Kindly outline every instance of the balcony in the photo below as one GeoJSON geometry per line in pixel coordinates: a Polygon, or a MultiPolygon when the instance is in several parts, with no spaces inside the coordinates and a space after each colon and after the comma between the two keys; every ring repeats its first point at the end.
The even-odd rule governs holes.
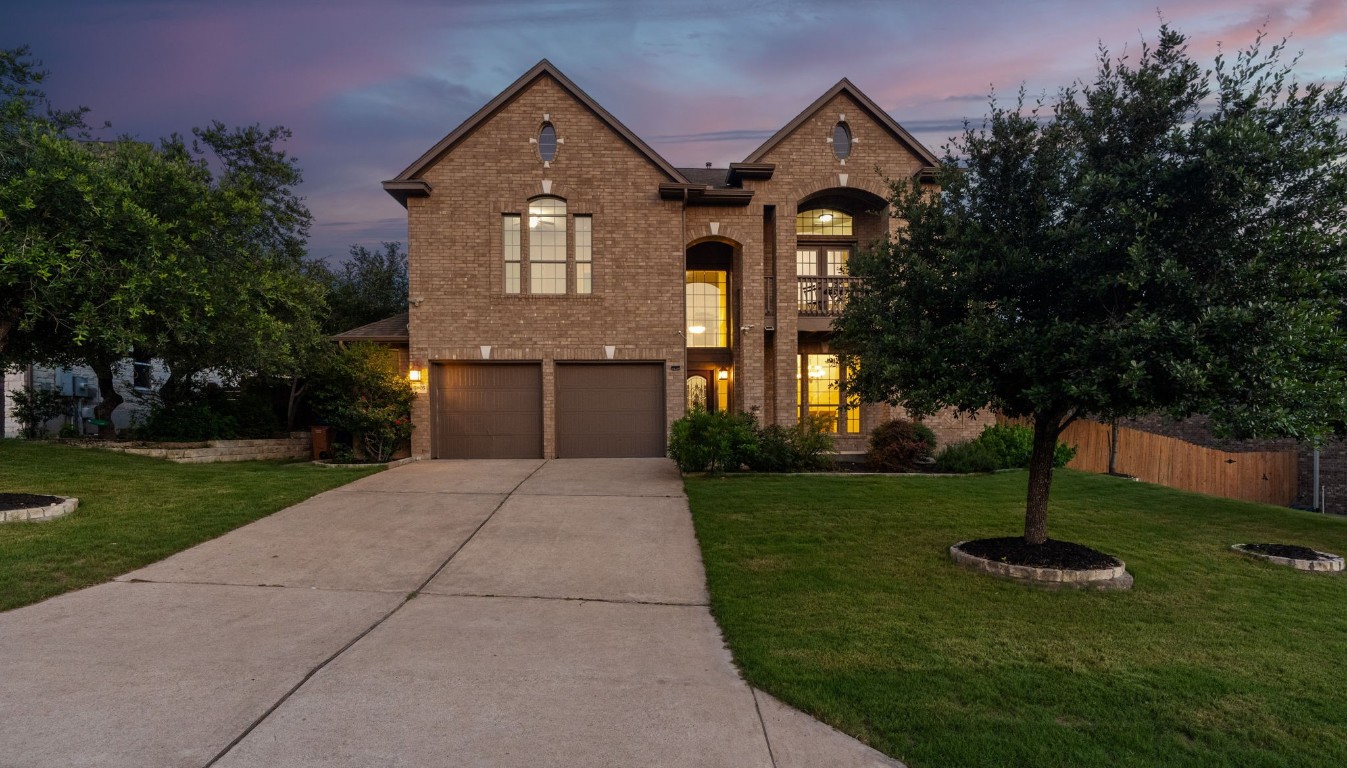
{"type": "Polygon", "coordinates": [[[798,309],[800,317],[834,317],[840,315],[852,287],[859,282],[859,278],[843,276],[798,276],[798,309]]]}

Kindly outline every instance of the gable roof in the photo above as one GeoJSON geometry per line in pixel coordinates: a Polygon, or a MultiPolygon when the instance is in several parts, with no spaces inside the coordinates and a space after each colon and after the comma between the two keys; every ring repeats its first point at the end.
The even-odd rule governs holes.
{"type": "Polygon", "coordinates": [[[936,167],[939,162],[938,158],[881,108],[847,79],[845,77],[806,108],[797,116],[769,138],[745,159],[746,164],[758,162],[772,149],[839,94],[846,93],[867,113],[896,139],[910,150],[929,167],[936,167]]]}
{"type": "Polygon", "coordinates": [[[428,184],[419,178],[428,168],[477,127],[514,99],[520,93],[542,76],[550,76],[568,93],[610,127],[639,153],[668,176],[670,181],[687,184],[687,179],[673,166],[562,73],[546,59],[542,60],[437,143],[395,178],[382,183],[386,190],[403,204],[409,194],[427,194],[430,189],[428,184]]]}
{"type": "Polygon", "coordinates": [[[331,338],[337,341],[361,341],[386,342],[408,342],[409,336],[408,330],[409,314],[405,312],[398,315],[371,323],[333,335],[331,338]]]}

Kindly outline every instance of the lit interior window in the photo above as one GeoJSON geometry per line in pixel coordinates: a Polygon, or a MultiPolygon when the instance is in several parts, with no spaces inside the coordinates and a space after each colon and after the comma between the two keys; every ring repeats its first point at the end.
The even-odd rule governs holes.
{"type": "Polygon", "coordinates": [[[687,347],[728,347],[728,272],[704,270],[686,272],[687,347]]]}
{"type": "Polygon", "coordinates": [[[815,209],[798,213],[796,217],[796,231],[798,235],[847,236],[853,236],[853,217],[846,213],[832,209],[815,209]]]}
{"type": "Polygon", "coordinates": [[[566,268],[566,202],[555,198],[541,198],[531,202],[529,206],[529,232],[530,292],[534,294],[565,294],[567,289],[566,268]]]}

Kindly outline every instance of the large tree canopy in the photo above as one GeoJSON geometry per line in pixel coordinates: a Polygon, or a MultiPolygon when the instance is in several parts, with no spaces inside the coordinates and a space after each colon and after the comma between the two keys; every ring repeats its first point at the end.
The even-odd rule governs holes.
{"type": "Polygon", "coordinates": [[[303,260],[310,215],[294,189],[302,179],[297,163],[278,146],[290,135],[285,128],[228,128],[219,122],[194,131],[191,142],[174,135],[157,146],[124,138],[113,142],[87,142],[81,111],[61,112],[48,108],[38,87],[45,75],[24,49],[0,52],[0,311],[0,367],[31,363],[85,363],[96,371],[102,398],[97,414],[106,420],[121,401],[113,382],[114,364],[134,351],[163,359],[173,372],[162,393],[168,399],[196,372],[208,369],[226,377],[297,378],[324,343],[320,325],[325,310],[323,286],[308,275],[303,260]]]}
{"type": "Polygon", "coordinates": [[[1136,61],[1102,52],[1095,82],[1063,90],[1050,110],[993,106],[982,126],[970,126],[946,150],[934,190],[914,181],[893,184],[892,213],[906,224],[894,239],[852,260],[851,271],[864,280],[836,325],[839,348],[860,363],[851,391],[870,401],[891,401],[919,414],[950,406],[968,412],[986,408],[1035,421],[1035,446],[1027,495],[1025,537],[1030,544],[1044,542],[1053,448],[1062,430],[1077,417],[1115,418],[1162,410],[1176,417],[1203,412],[1229,431],[1314,438],[1347,413],[1343,295],[1347,144],[1340,119],[1347,107],[1345,85],[1298,84],[1279,44],[1265,50],[1261,36],[1250,48],[1205,69],[1190,57],[1182,34],[1162,26],[1156,45],[1143,47],[1136,61]]]}

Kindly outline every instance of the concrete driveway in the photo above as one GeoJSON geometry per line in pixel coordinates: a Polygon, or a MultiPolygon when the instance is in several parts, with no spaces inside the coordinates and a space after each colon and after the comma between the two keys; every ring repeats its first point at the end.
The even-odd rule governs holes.
{"type": "Polygon", "coordinates": [[[735,768],[889,766],[898,764],[741,682],[709,612],[703,571],[680,478],[667,459],[419,462],[357,481],[104,585],[0,615],[0,768],[52,766],[257,766],[723,766],[735,768]]]}

